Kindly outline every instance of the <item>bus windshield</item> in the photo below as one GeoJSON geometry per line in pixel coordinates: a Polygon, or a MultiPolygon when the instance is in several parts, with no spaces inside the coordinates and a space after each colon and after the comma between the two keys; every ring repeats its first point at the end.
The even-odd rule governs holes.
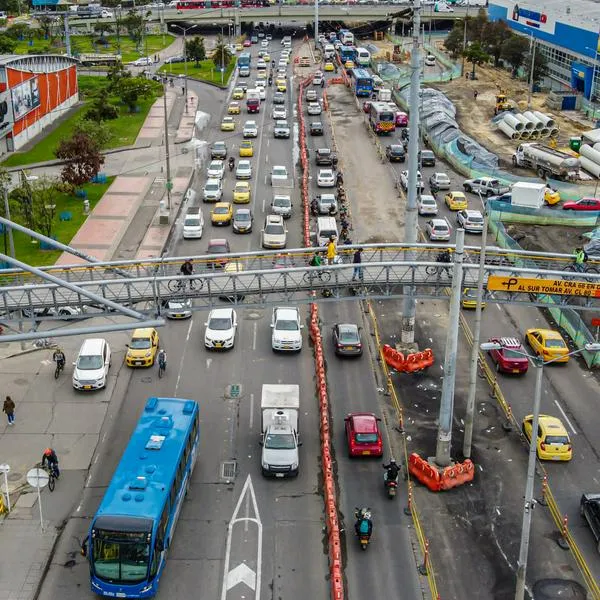
{"type": "Polygon", "coordinates": [[[93,561],[95,574],[99,578],[111,583],[139,583],[147,578],[150,553],[149,534],[142,532],[111,531],[95,528],[93,542],[93,561]]]}

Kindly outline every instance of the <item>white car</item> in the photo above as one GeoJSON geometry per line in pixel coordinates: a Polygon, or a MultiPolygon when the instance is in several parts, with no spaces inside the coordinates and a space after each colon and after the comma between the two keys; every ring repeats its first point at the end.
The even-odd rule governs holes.
{"type": "Polygon", "coordinates": [[[313,85],[317,85],[319,86],[322,84],[323,80],[323,75],[319,73],[317,73],[314,77],[312,83],[313,85]]]}
{"type": "Polygon", "coordinates": [[[267,80],[261,77],[256,80],[254,87],[257,88],[266,88],[267,84],[267,80]]]}
{"type": "Polygon", "coordinates": [[[261,42],[261,48],[268,48],[269,46],[269,41],[267,39],[263,39],[261,42]]]}
{"type": "Polygon", "coordinates": [[[272,113],[272,118],[276,120],[286,120],[287,118],[287,109],[283,106],[274,106],[272,113]]]}
{"type": "Polygon", "coordinates": [[[220,160],[212,160],[208,168],[207,174],[208,178],[223,179],[225,171],[224,168],[224,161],[220,160]]]}
{"type": "Polygon", "coordinates": [[[274,186],[288,183],[288,178],[287,167],[280,165],[274,165],[272,168],[271,177],[271,181],[274,186]]]}
{"type": "Polygon", "coordinates": [[[262,247],[268,249],[281,249],[286,247],[287,239],[287,232],[282,215],[266,215],[264,227],[262,231],[262,247]]]}
{"type": "Polygon", "coordinates": [[[435,187],[439,190],[451,190],[451,181],[449,177],[446,173],[442,172],[435,172],[430,176],[429,180],[430,186],[435,187]]]}
{"type": "Polygon", "coordinates": [[[298,308],[292,307],[277,307],[273,309],[271,325],[272,333],[272,351],[300,351],[302,347],[302,337],[301,330],[303,327],[300,320],[300,314],[298,308]]]}
{"type": "Polygon", "coordinates": [[[468,209],[458,211],[457,216],[457,224],[467,232],[474,233],[482,233],[483,231],[484,221],[482,213],[478,210],[472,210],[468,209]]]}
{"type": "Polygon", "coordinates": [[[436,57],[433,55],[427,55],[424,60],[424,64],[427,66],[435,66],[436,62],[436,57]]]}
{"type": "Polygon", "coordinates": [[[149,66],[153,65],[153,59],[150,57],[141,57],[130,63],[134,66],[149,66]]]}
{"type": "Polygon", "coordinates": [[[203,191],[203,196],[204,202],[219,202],[222,198],[222,188],[221,179],[215,178],[209,178],[206,182],[203,191]]]}
{"type": "Polygon", "coordinates": [[[317,101],[318,95],[317,97],[317,92],[313,89],[308,89],[306,93],[306,101],[309,102],[313,102],[317,101]]]}
{"type": "Polygon", "coordinates": [[[278,68],[281,69],[286,69],[287,67],[287,61],[283,59],[280,59],[278,62],[278,68]]]}
{"type": "Polygon", "coordinates": [[[84,340],[81,347],[76,361],[74,367],[72,379],[72,384],[75,389],[82,390],[91,390],[104,388],[106,386],[107,378],[111,362],[111,353],[109,344],[104,338],[90,338],[84,340]]]}
{"type": "Polygon", "coordinates": [[[224,349],[233,348],[237,329],[237,316],[236,311],[232,308],[220,308],[211,310],[206,323],[204,342],[206,348],[211,349],[224,349]]]}
{"type": "Polygon", "coordinates": [[[259,70],[266,70],[267,68],[267,63],[263,60],[265,59],[259,58],[261,59],[258,59],[256,67],[259,70]]]}
{"type": "Polygon", "coordinates": [[[435,198],[431,195],[422,194],[419,198],[417,203],[418,209],[418,214],[422,216],[428,215],[432,215],[434,216],[438,214],[438,206],[435,198]]]}
{"type": "Polygon", "coordinates": [[[266,88],[264,87],[258,86],[256,89],[258,92],[260,100],[263,101],[266,99],[266,88]]]}
{"type": "MultiPolygon", "coordinates": [[[[408,170],[403,170],[400,175],[400,181],[402,186],[405,191],[408,189],[408,170]]],[[[418,193],[422,193],[424,190],[424,183],[422,179],[421,171],[417,171],[417,189],[418,193]]]]}
{"type": "Polygon", "coordinates": [[[252,175],[252,166],[250,160],[240,160],[236,168],[236,179],[251,179],[252,175]]]}
{"type": "Polygon", "coordinates": [[[256,121],[250,120],[245,122],[243,129],[243,138],[256,138],[258,135],[258,130],[256,121]]]}
{"type": "Polygon", "coordinates": [[[309,102],[307,107],[307,111],[308,115],[319,115],[322,113],[322,109],[321,105],[317,102],[309,102]]]}
{"type": "Polygon", "coordinates": [[[334,187],[336,184],[336,178],[332,169],[320,169],[318,174],[317,183],[317,187],[334,187]]]}
{"type": "Polygon", "coordinates": [[[451,234],[451,229],[447,221],[444,219],[435,218],[427,221],[426,226],[426,231],[428,236],[431,241],[449,241],[451,234]]]}
{"type": "Polygon", "coordinates": [[[102,18],[114,18],[114,13],[111,11],[106,9],[102,9],[100,16],[102,18]]]}

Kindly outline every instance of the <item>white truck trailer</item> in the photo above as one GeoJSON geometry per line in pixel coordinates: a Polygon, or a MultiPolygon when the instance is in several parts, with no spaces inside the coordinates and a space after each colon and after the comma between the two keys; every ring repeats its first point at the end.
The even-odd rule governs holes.
{"type": "Polygon", "coordinates": [[[293,477],[297,475],[299,470],[299,447],[301,443],[299,439],[299,384],[263,384],[262,388],[261,409],[261,442],[262,447],[261,460],[262,472],[264,476],[285,477],[293,477]]]}
{"type": "Polygon", "coordinates": [[[521,143],[512,157],[513,166],[518,167],[523,167],[535,170],[538,176],[542,178],[549,176],[565,180],[573,180],[578,178],[581,164],[579,159],[565,152],[537,143],[521,143]]]}
{"type": "Polygon", "coordinates": [[[511,193],[511,204],[517,206],[533,208],[537,209],[544,206],[544,198],[547,184],[541,183],[521,182],[517,182],[512,186],[511,193]]]}

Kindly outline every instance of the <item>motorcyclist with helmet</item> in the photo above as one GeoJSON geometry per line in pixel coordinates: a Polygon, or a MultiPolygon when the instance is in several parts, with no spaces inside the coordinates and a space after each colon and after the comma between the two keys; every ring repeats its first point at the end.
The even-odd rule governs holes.
{"type": "Polygon", "coordinates": [[[386,482],[397,482],[398,477],[400,470],[400,466],[396,463],[395,459],[391,458],[389,463],[381,466],[386,469],[385,478],[386,482]]]}

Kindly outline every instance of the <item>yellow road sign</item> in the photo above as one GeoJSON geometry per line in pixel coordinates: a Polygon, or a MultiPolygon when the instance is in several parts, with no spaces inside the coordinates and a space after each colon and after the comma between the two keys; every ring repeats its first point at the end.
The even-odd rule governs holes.
{"type": "Polygon", "coordinates": [[[600,283],[591,283],[586,281],[526,278],[492,275],[488,277],[487,288],[490,291],[501,291],[517,293],[535,293],[576,296],[600,298],[600,283]]]}

